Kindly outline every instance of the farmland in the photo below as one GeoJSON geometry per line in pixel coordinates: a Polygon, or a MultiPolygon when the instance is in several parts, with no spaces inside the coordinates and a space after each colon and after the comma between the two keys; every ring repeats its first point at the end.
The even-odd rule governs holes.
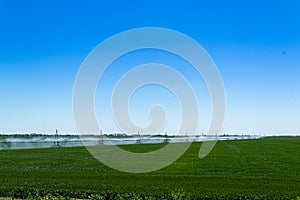
{"type": "MultiPolygon", "coordinates": [[[[183,156],[168,167],[155,172],[140,174],[133,174],[117,171],[106,166],[98,161],[83,147],[53,148],[17,150],[0,150],[0,197],[29,198],[55,198],[128,199],[257,199],[296,199],[300,194],[300,137],[270,137],[256,140],[219,141],[211,153],[203,159],[197,158],[201,143],[197,142],[193,143],[183,156]]],[[[123,149],[135,152],[148,152],[161,147],[165,144],[137,144],[135,145],[122,145],[123,149]]]]}

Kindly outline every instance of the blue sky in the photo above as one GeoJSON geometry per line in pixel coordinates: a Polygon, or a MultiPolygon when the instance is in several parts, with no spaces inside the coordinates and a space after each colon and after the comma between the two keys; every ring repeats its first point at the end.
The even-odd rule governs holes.
{"type": "MultiPolygon", "coordinates": [[[[0,105],[0,133],[13,132],[53,132],[54,128],[59,128],[61,132],[74,132],[75,128],[73,120],[72,107],[72,97],[73,85],[78,71],[83,60],[96,45],[110,36],[129,29],[148,26],[174,29],[192,37],[204,47],[216,63],[222,75],[227,95],[227,112],[224,127],[224,133],[240,133],[285,134],[300,133],[300,63],[299,59],[300,51],[300,2],[296,0],[292,1],[275,0],[257,1],[259,0],[246,1],[132,1],[16,1],[0,0],[0,90],[1,94],[0,105]]],[[[204,123],[209,122],[209,110],[203,105],[204,123]]],[[[139,109],[133,109],[133,117],[139,118],[141,114],[135,112],[149,106],[148,102],[139,109]]],[[[175,118],[167,127],[168,131],[172,131],[172,126],[177,123],[175,118]]],[[[140,119],[141,124],[146,123],[146,119],[140,119]]],[[[111,127],[106,131],[114,131],[111,127]]],[[[200,131],[206,131],[203,126],[200,131]]],[[[167,108],[172,111],[172,106],[167,108]]]]}

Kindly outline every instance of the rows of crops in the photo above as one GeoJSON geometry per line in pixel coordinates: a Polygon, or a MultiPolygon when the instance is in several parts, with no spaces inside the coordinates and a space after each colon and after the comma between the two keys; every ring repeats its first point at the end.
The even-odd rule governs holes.
{"type": "MultiPolygon", "coordinates": [[[[198,159],[198,153],[201,143],[193,143],[184,155],[170,166],[155,172],[140,174],[133,174],[116,171],[104,165],[95,159],[83,147],[17,150],[6,150],[0,151],[0,197],[26,198],[63,199],[73,198],[90,199],[296,199],[300,194],[300,137],[274,137],[255,140],[231,141],[220,141],[209,155],[203,159],[198,159]]],[[[147,152],[161,147],[165,144],[150,144],[148,145],[125,145],[121,148],[136,152],[147,152]]]]}

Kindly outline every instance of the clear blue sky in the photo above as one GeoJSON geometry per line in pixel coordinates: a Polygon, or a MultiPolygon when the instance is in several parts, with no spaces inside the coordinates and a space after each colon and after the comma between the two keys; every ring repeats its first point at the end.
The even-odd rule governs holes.
{"type": "Polygon", "coordinates": [[[96,45],[108,37],[125,30],[140,27],[155,26],[173,29],[186,34],[198,41],[207,51],[215,61],[223,78],[227,94],[227,111],[224,132],[229,133],[246,133],[287,134],[300,133],[300,11],[300,1],[269,0],[263,1],[254,0],[248,1],[163,1],[156,0],[145,1],[27,1],[0,0],[0,133],[13,132],[51,132],[57,127],[63,132],[75,132],[72,110],[72,96],[73,84],[78,70],[83,60],[96,45]]]}

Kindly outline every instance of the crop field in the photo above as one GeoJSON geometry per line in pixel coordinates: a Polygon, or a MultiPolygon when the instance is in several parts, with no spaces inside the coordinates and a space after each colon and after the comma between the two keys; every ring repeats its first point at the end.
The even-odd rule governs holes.
{"type": "MultiPolygon", "coordinates": [[[[171,165],[156,172],[137,174],[119,172],[104,165],[97,160],[83,147],[55,148],[16,150],[0,150],[0,197],[27,199],[27,198],[64,199],[76,198],[83,199],[300,199],[300,137],[270,137],[265,139],[230,141],[219,141],[211,153],[203,159],[197,158],[201,143],[193,143],[183,156],[171,165]]],[[[147,152],[163,146],[163,144],[122,145],[122,148],[135,152],[147,152]]]]}

